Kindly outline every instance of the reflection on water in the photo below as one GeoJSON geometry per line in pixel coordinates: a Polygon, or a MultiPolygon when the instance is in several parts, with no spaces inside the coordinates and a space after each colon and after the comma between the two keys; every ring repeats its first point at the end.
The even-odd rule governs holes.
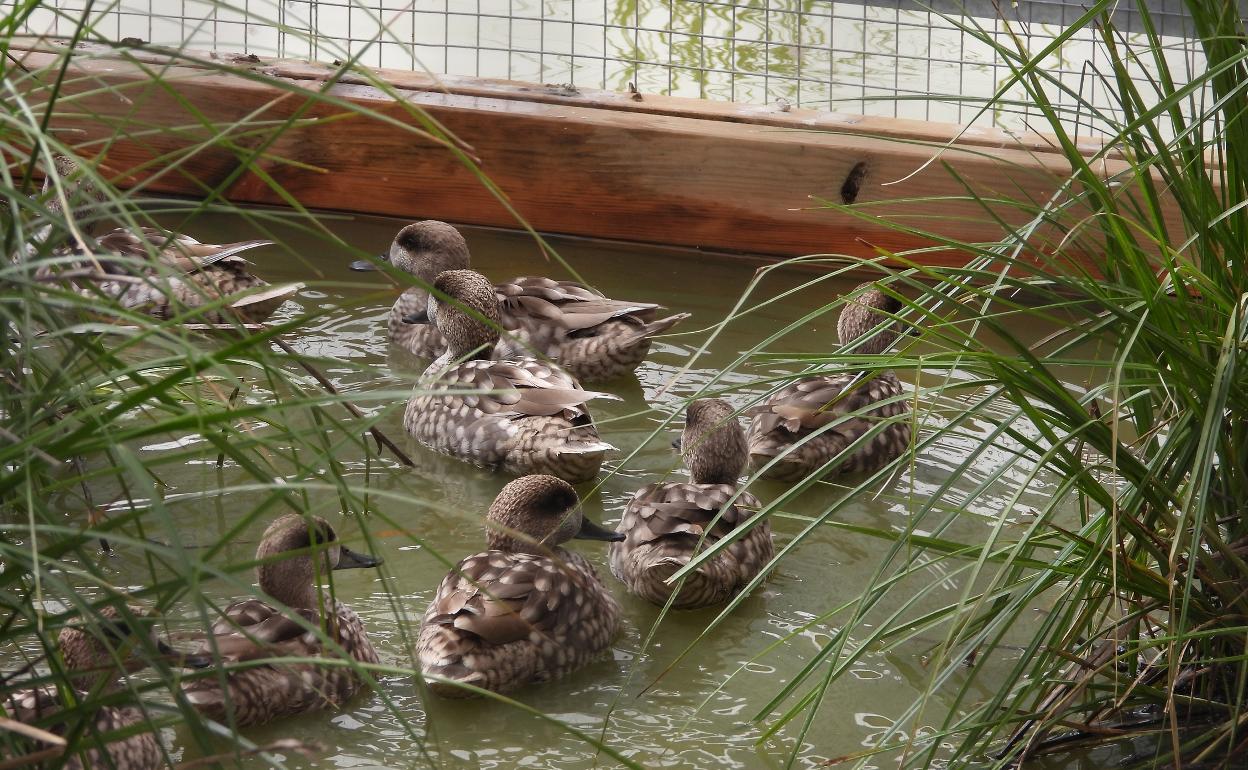
{"type": "MultiPolygon", "coordinates": [[[[671,665],[714,616],[714,611],[675,612],[663,621],[648,649],[642,649],[658,609],[623,593],[608,571],[602,544],[576,545],[596,564],[623,601],[626,623],[609,656],[562,681],[519,691],[519,701],[604,740],[646,767],[779,768],[795,742],[796,724],[759,745],[764,724],[752,722],[761,707],[840,630],[839,619],[825,614],[853,598],[876,568],[887,544],[824,527],[787,558],[769,582],[678,664],[671,665]]],[[[613,525],[633,490],[679,468],[668,433],[646,440],[662,420],[758,339],[853,286],[857,281],[823,281],[726,328],[711,350],[683,371],[712,325],[724,317],[753,274],[753,263],[573,242],[556,242],[560,251],[585,277],[615,297],[652,300],[694,315],[677,334],[660,341],[634,380],[611,385],[625,400],[594,405],[605,437],[625,451],[585,503],[587,515],[613,525]]],[[[351,481],[374,488],[372,514],[362,519],[385,556],[384,572],[352,571],[335,576],[337,593],[363,616],[384,662],[409,667],[413,632],[447,564],[482,548],[481,514],[507,478],[411,447],[417,469],[363,459],[339,453],[351,481]]],[[[448,766],[586,768],[612,765],[557,724],[491,702],[425,702],[408,677],[386,676],[380,692],[361,697],[342,712],[316,714],[247,732],[254,742],[291,737],[317,742],[326,752],[305,766],[380,767],[448,766]]],[[[366,409],[387,409],[381,427],[401,440],[402,393],[410,387],[419,366],[410,358],[388,357],[383,321],[393,293],[379,276],[349,273],[350,257],[294,231],[283,236],[307,262],[271,250],[253,253],[257,271],[271,281],[302,280],[310,286],[283,316],[316,310],[326,313],[288,338],[300,351],[341,360],[325,373],[366,409]]],[[[832,690],[798,755],[801,768],[872,747],[888,724],[912,702],[929,675],[922,658],[932,640],[920,639],[887,651],[870,651],[832,690]]],[[[896,529],[955,471],[971,445],[984,441],[988,427],[968,422],[962,434],[923,449],[913,466],[878,496],[855,500],[836,515],[842,521],[896,529]]],[[[219,473],[213,463],[194,463],[164,477],[172,488],[165,503],[189,543],[207,544],[226,532],[252,492],[202,500],[191,493],[231,483],[229,464],[219,473]]],[[[558,272],[524,236],[469,229],[476,268],[495,277],[558,272]]],[[[387,245],[399,222],[325,220],[347,240],[372,253],[387,245]]],[[[800,329],[776,345],[777,350],[802,353],[826,350],[836,330],[829,317],[800,329]]],[[[146,568],[122,553],[104,564],[118,586],[143,583],[146,568]]],[[[830,483],[795,502],[787,513],[818,516],[840,495],[830,483]]],[[[738,405],[766,390],[751,379],[775,366],[768,364],[721,381],[736,388],[728,397],[738,405]]],[[[193,228],[205,240],[243,238],[234,221],[202,219],[193,228]]],[[[970,516],[957,521],[944,535],[980,540],[995,522],[970,516]]],[[[939,586],[930,602],[947,602],[958,595],[945,567],[933,564],[926,578],[939,586]]],[[[260,527],[225,548],[219,558],[238,562],[250,559],[260,527]]],[[[810,274],[777,273],[762,288],[767,296],[808,281],[810,274]]],[[[782,517],[773,521],[778,545],[788,543],[806,522],[782,517]]],[[[1002,503],[994,486],[966,505],[987,515],[1002,503]]],[[[992,470],[980,466],[955,482],[968,495],[992,470]]],[[[343,522],[332,495],[313,504],[333,522],[343,522]]],[[[761,481],[752,488],[764,501],[785,491],[782,484],[761,481]]],[[[144,446],[143,453],[181,451],[188,439],[144,446]]],[[[221,600],[235,593],[217,581],[206,588],[221,600]]],[[[929,703],[930,723],[942,720],[940,700],[929,703]]],[[[923,382],[923,373],[900,372],[903,382],[923,382]]],[[[340,524],[344,538],[356,537],[354,522],[340,524]]],[[[1042,479],[1029,494],[1049,491],[1042,479]]],[[[995,665],[1012,665],[1008,651],[995,665]]]]}

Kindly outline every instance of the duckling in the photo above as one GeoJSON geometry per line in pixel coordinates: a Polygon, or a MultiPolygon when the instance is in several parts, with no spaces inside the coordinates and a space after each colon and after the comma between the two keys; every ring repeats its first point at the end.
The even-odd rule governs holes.
{"type": "MultiPolygon", "coordinates": [[[[634,593],[658,605],[663,605],[677,586],[664,582],[696,555],[729,534],[762,507],[754,496],[745,491],[727,506],[738,490],[738,479],[749,461],[745,435],[732,406],[722,399],[698,399],[688,405],[683,433],[678,443],[691,474],[690,482],[661,482],[648,485],[637,492],[627,506],[617,529],[623,541],[610,544],[610,571],[634,593]]],[[[672,606],[676,608],[701,608],[725,602],[741,591],[771,560],[774,552],[770,524],[766,519],[686,577],[672,606]]]]}
{"type": "MultiPolygon", "coordinates": [[[[334,570],[376,567],[381,559],[347,549],[324,518],[287,514],[275,520],[265,531],[257,551],[259,588],[285,607],[279,608],[255,598],[232,603],[213,627],[200,652],[230,663],[267,658],[338,658],[340,653],[291,616],[296,615],[314,628],[319,628],[348,656],[366,665],[380,662],[361,620],[349,606],[333,598],[323,602],[316,580],[334,570]],[[315,564],[309,549],[314,549],[321,556],[315,564]]],[[[209,718],[243,727],[323,708],[340,706],[361,690],[365,682],[347,666],[276,662],[232,670],[228,666],[216,675],[192,680],[182,687],[190,703],[209,718]]]]}
{"type": "MultiPolygon", "coordinates": [[[[227,324],[232,318],[253,324],[264,321],[304,286],[300,283],[272,286],[249,271],[249,263],[238,254],[274,242],[269,240],[254,240],[225,244],[204,244],[185,234],[167,233],[152,227],[118,228],[99,236],[94,235],[101,216],[91,216],[90,208],[102,205],[105,195],[74,159],[57,155],[54,166],[73,208],[83,214],[81,232],[99,253],[84,256],[78,246],[59,248],[58,255],[80,254],[83,266],[97,265],[103,274],[93,279],[74,278],[80,294],[93,297],[101,295],[112,297],[127,309],[140,310],[158,318],[166,319],[224,298],[233,298],[218,309],[197,313],[191,321],[227,324]]],[[[63,208],[58,195],[50,199],[46,209],[55,215],[63,208]]],[[[53,188],[51,177],[45,179],[45,195],[53,188]]],[[[51,268],[41,268],[41,275],[51,274],[51,268]]]]}
{"type": "MultiPolygon", "coordinates": [[[[613,300],[579,283],[539,277],[522,277],[493,286],[502,304],[502,326],[509,338],[498,348],[498,358],[535,355],[553,360],[580,381],[605,381],[631,372],[646,358],[652,338],[690,316],[686,312],[655,320],[661,305],[613,300]]],[[[447,346],[437,329],[404,320],[424,312],[430,299],[426,287],[443,271],[470,267],[468,244],[456,228],[443,222],[428,220],[403,227],[382,259],[418,278],[423,285],[408,288],[392,306],[387,324],[391,342],[423,358],[438,356],[447,346]]],[[[371,262],[357,261],[351,267],[358,270],[376,269],[371,262]]]]}
{"type": "MultiPolygon", "coordinates": [[[[68,672],[73,675],[73,685],[79,701],[91,693],[116,690],[118,686],[116,659],[126,646],[130,661],[140,666],[145,662],[134,656],[135,644],[130,642],[135,630],[114,606],[100,609],[98,623],[66,625],[58,635],[57,648],[68,672]]],[[[88,748],[67,758],[62,766],[74,770],[97,767],[113,767],[119,770],[147,770],[166,766],[165,755],[155,733],[150,730],[141,730],[125,737],[88,748]]],[[[0,706],[10,719],[64,736],[74,728],[66,721],[57,720],[56,716],[65,708],[65,700],[54,685],[8,693],[0,699],[0,706]]],[[[91,713],[91,724],[82,732],[91,746],[95,735],[106,741],[106,736],[146,722],[143,711],[138,706],[96,706],[91,713]]],[[[200,667],[207,665],[208,660],[195,656],[180,656],[152,634],[152,643],[162,659],[179,666],[200,667]]],[[[142,608],[130,607],[130,615],[141,618],[147,614],[142,608]]]]}
{"type": "MultiPolygon", "coordinates": [[[[884,401],[903,395],[904,388],[891,370],[873,376],[853,370],[837,374],[804,378],[784,386],[760,404],[745,411],[753,417],[748,434],[748,444],[752,468],[759,470],[776,456],[782,459],[762,474],[766,477],[789,482],[801,480],[869,431],[875,424],[888,420],[890,424],[828,471],[831,475],[876,470],[910,449],[911,431],[908,421],[895,419],[909,411],[905,400],[884,401]],[[813,438],[806,438],[821,428],[854,413],[858,413],[813,438]]],[[[857,354],[873,355],[886,351],[898,336],[897,323],[889,323],[887,316],[901,311],[902,303],[870,282],[857,286],[839,316],[837,329],[841,345],[847,346],[871,333],[882,323],[887,324],[852,349],[857,354]]]]}
{"type": "Polygon", "coordinates": [[[609,645],[620,625],[621,609],[584,556],[560,547],[572,538],[613,541],[623,538],[583,517],[577,492],[566,482],[550,475],[530,475],[508,482],[491,505],[487,517],[487,550],[463,559],[441,582],[423,618],[417,645],[422,675],[447,681],[429,681],[431,691],[447,697],[471,697],[473,693],[456,685],[463,684],[502,693],[523,685],[558,678],[588,663],[609,645]]]}
{"type": "Polygon", "coordinates": [[[404,428],[428,448],[484,466],[519,474],[548,473],[574,483],[589,480],[597,474],[606,452],[615,448],[600,439],[584,402],[594,398],[615,398],[611,395],[583,390],[573,377],[552,365],[529,358],[490,360],[499,339],[500,310],[494,288],[483,276],[470,270],[449,270],[438,275],[433,284],[436,290],[451,299],[453,304],[430,299],[426,312],[416,321],[433,322],[448,342],[448,350],[430,365],[417,388],[422,392],[409,400],[404,417],[404,428]]]}

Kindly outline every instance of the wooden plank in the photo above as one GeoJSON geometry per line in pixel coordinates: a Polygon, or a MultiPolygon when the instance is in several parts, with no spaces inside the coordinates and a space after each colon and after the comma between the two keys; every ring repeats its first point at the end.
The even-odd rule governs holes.
{"type": "MultiPolygon", "coordinates": [[[[563,94],[496,81],[458,81],[443,91],[431,77],[378,71],[384,90],[354,74],[352,82],[328,83],[332,70],[316,64],[246,60],[247,77],[217,69],[224,63],[205,56],[202,63],[171,62],[157,51],[122,52],[90,48],[75,52],[52,125],[90,153],[107,144],[107,165],[126,185],[144,179],[158,192],[195,195],[235,173],[247,148],[257,146],[266,132],[242,134],[240,121],[302,121],[278,134],[258,166],[308,207],[495,226],[515,226],[515,218],[451,152],[403,127],[419,124],[406,105],[416,106],[459,138],[517,210],[539,231],[781,256],[831,252],[871,257],[877,248],[894,251],[930,246],[925,240],[838,212],[815,208],[814,198],[839,200],[854,187],[857,203],[901,202],[877,209],[881,214],[965,240],[996,240],[1001,228],[975,203],[965,199],[964,182],[983,198],[1022,199],[1039,204],[1051,198],[1068,169],[1061,156],[1029,145],[1009,145],[996,135],[943,148],[939,159],[957,171],[959,182],[931,158],[958,129],[931,123],[918,127],[871,118],[832,132],[838,116],[754,109],[753,119],[743,119],[741,105],[596,94],[563,94]],[[134,169],[220,133],[238,134],[236,150],[207,145],[169,174],[134,169]],[[278,88],[275,81],[317,91],[376,112],[376,120],[278,88]],[[154,126],[181,127],[178,133],[151,131],[154,126]],[[903,202],[940,195],[944,201],[903,202]]],[[[249,168],[227,192],[237,202],[279,204],[283,201],[249,168]]],[[[44,43],[14,53],[33,74],[57,65],[59,54],[44,43]]],[[[931,264],[961,264],[965,255],[942,250],[922,257],[931,264]]],[[[994,214],[1015,225],[1028,220],[1028,213],[998,205],[994,214]]],[[[1117,173],[1124,163],[1109,159],[1103,173],[1117,173]]]]}

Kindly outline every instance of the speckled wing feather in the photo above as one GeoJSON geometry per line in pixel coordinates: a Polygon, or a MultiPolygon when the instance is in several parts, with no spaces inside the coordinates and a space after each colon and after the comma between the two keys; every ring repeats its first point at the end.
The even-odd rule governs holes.
{"type": "MultiPolygon", "coordinates": [[[[114,767],[118,770],[153,770],[164,766],[163,755],[155,732],[144,730],[124,738],[106,742],[106,749],[91,748],[66,760],[62,767],[71,770],[114,767]]],[[[35,726],[57,735],[65,736],[70,726],[55,719],[64,707],[61,697],[54,686],[9,693],[0,703],[5,715],[23,724],[35,726]]],[[[95,743],[96,738],[141,723],[143,719],[142,711],[134,707],[101,707],[94,710],[92,725],[83,732],[80,745],[87,747],[95,743]]],[[[49,748],[45,744],[32,742],[31,751],[49,748]]]]}
{"type": "MultiPolygon", "coordinates": [[[[589,562],[574,552],[557,549],[553,557],[490,550],[466,558],[444,578],[425,615],[417,645],[422,672],[500,692],[528,683],[560,677],[590,661],[610,643],[619,626],[620,606],[605,590],[589,562]]],[[[433,685],[441,695],[460,696],[471,694],[449,685],[433,685]]]]}
{"type": "Polygon", "coordinates": [[[194,321],[223,324],[237,317],[246,322],[264,321],[284,302],[296,294],[303,284],[272,286],[249,272],[249,263],[238,253],[272,243],[263,239],[222,245],[201,243],[187,235],[166,233],[152,228],[144,227],[137,230],[117,229],[99,237],[101,250],[148,265],[144,269],[103,258],[101,264],[108,273],[144,278],[143,282],[112,280],[97,282],[96,291],[115,297],[128,309],[141,309],[159,318],[169,318],[187,308],[195,308],[220,299],[241,295],[229,303],[228,309],[205,311],[194,321]],[[160,268],[153,264],[150,249],[155,249],[160,268]]]}
{"type": "Polygon", "coordinates": [[[159,260],[168,267],[184,273],[192,273],[222,262],[229,261],[240,267],[249,264],[238,253],[274,243],[269,240],[255,240],[225,244],[205,244],[185,234],[167,233],[148,227],[141,227],[138,232],[127,229],[115,229],[97,239],[103,251],[139,260],[150,260],[152,255],[149,249],[154,249],[159,260]]]}
{"type": "Polygon", "coordinates": [[[495,286],[502,302],[503,326],[512,333],[514,341],[498,346],[499,358],[536,353],[556,361],[579,380],[598,381],[611,379],[634,370],[648,354],[651,337],[664,331],[688,316],[682,313],[658,320],[654,319],[659,304],[612,300],[577,283],[538,277],[523,277],[495,286]]]}
{"type": "Polygon", "coordinates": [[[594,477],[606,451],[614,448],[600,440],[584,402],[606,395],[583,390],[568,374],[553,366],[531,359],[510,361],[466,361],[441,372],[435,379],[425,379],[418,387],[431,392],[415,396],[409,403],[403,420],[406,430],[431,449],[488,467],[503,468],[516,473],[549,473],[573,482],[594,477]]]}
{"type": "MultiPolygon", "coordinates": [[[[555,361],[580,381],[600,381],[614,378],[635,369],[649,352],[649,338],[666,330],[689,315],[683,313],[655,321],[658,304],[612,300],[578,283],[529,276],[494,285],[500,304],[502,326],[506,333],[492,355],[498,361],[537,355],[555,361]]],[[[387,322],[389,338],[392,343],[421,357],[433,358],[445,352],[446,342],[432,324],[407,324],[401,319],[426,310],[429,295],[422,287],[407,289],[392,306],[387,322]]]]}
{"type": "MultiPolygon", "coordinates": [[[[909,407],[903,399],[879,404],[905,392],[894,374],[887,372],[869,379],[849,373],[800,380],[783,387],[764,402],[744,412],[753,418],[747,435],[752,467],[759,470],[772,458],[788,452],[785,458],[766,472],[766,476],[788,481],[797,480],[814,471],[870,429],[874,423],[906,413],[909,407]],[[843,422],[802,443],[803,439],[821,428],[844,418],[843,422]]],[[[903,420],[893,423],[832,469],[831,474],[875,470],[906,450],[910,443],[910,428],[903,420]]]]}
{"type": "MultiPolygon", "coordinates": [[[[189,701],[206,716],[219,721],[233,720],[239,726],[253,725],[315,709],[341,705],[361,689],[363,682],[351,669],[341,666],[319,666],[307,663],[274,663],[218,672],[186,682],[183,689],[189,701]]],[[[336,652],[324,648],[320,636],[273,606],[254,599],[232,604],[213,628],[213,637],[202,642],[199,653],[217,656],[228,664],[276,657],[335,657],[336,652]]],[[[378,658],[358,616],[346,605],[335,601],[328,631],[331,638],[357,661],[377,664],[378,658]]],[[[293,611],[315,626],[318,619],[314,610],[293,611]]]]}
{"type": "MultiPolygon", "coordinates": [[[[700,550],[705,550],[730,533],[760,508],[759,501],[745,492],[715,521],[716,515],[735,494],[737,488],[728,484],[698,484],[687,482],[666,482],[648,485],[637,492],[626,508],[618,528],[627,538],[610,546],[610,570],[633,592],[657,604],[665,604],[674,586],[664,582],[700,550]]],[[[704,607],[724,602],[740,591],[770,560],[774,553],[769,521],[763,521],[685,579],[684,585],[672,606],[680,608],[704,607]]]]}

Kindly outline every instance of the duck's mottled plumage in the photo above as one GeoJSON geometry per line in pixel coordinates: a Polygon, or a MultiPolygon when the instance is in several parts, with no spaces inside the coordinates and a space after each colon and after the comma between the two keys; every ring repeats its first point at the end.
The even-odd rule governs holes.
{"type": "Polygon", "coordinates": [[[613,535],[582,518],[576,491],[564,481],[549,475],[525,476],[506,485],[489,509],[488,550],[463,559],[441,582],[425,614],[417,645],[422,674],[452,682],[430,682],[431,690],[449,697],[465,697],[474,694],[452,683],[462,683],[502,693],[525,684],[559,678],[596,658],[614,638],[620,623],[620,606],[605,588],[591,564],[582,556],[559,546],[574,536],[610,540],[613,535]]]}
{"type": "Polygon", "coordinates": [[[585,403],[588,399],[605,395],[584,391],[571,376],[552,365],[529,358],[502,360],[479,358],[449,363],[472,355],[489,356],[497,342],[498,306],[491,285],[481,276],[469,270],[446,271],[435,280],[435,287],[457,303],[433,303],[427,311],[450,343],[447,352],[432,364],[418,386],[422,394],[412,397],[403,416],[406,430],[431,449],[487,467],[520,474],[545,472],[577,483],[595,477],[610,446],[600,440],[585,403]]]}
{"type": "MultiPolygon", "coordinates": [[[[145,730],[108,742],[104,747],[94,746],[95,738],[143,723],[146,717],[138,706],[101,706],[94,709],[91,724],[83,733],[85,750],[66,759],[62,767],[72,770],[111,766],[119,770],[148,770],[166,766],[165,755],[154,731],[145,730]]],[[[81,624],[66,626],[58,636],[58,649],[67,670],[78,675],[74,677],[74,686],[81,693],[116,690],[115,650],[120,650],[131,631],[116,607],[101,608],[98,614],[99,622],[93,625],[81,624]]],[[[65,735],[71,726],[56,719],[65,707],[64,697],[53,685],[7,693],[0,701],[0,705],[5,715],[22,723],[37,726],[56,735],[65,735]]],[[[131,614],[144,614],[139,608],[131,608],[131,614]]]]}
{"type": "MultiPolygon", "coordinates": [[[[360,618],[345,604],[332,598],[322,602],[315,581],[317,570],[309,550],[315,542],[322,555],[319,575],[335,569],[371,567],[380,563],[376,558],[355,553],[340,544],[330,524],[315,516],[310,522],[297,514],[288,514],[275,520],[265,532],[257,552],[257,561],[270,560],[287,551],[304,552],[257,567],[260,588],[285,606],[278,607],[254,598],[233,603],[213,626],[210,636],[203,641],[201,652],[228,663],[280,657],[310,658],[339,656],[335,649],[326,647],[320,636],[294,618],[300,618],[313,628],[319,628],[348,655],[361,663],[375,664],[379,661],[360,618]]],[[[323,666],[307,663],[274,664],[222,670],[184,685],[186,697],[200,712],[213,719],[241,726],[253,725],[322,708],[340,706],[363,688],[365,683],[350,667],[335,665],[323,666]]]]}
{"type": "Polygon", "coordinates": [[[238,255],[245,251],[273,243],[264,239],[219,245],[202,243],[185,234],[168,234],[153,228],[142,227],[137,230],[117,229],[97,238],[101,251],[127,259],[105,262],[106,269],[119,275],[119,279],[96,282],[96,291],[119,299],[123,306],[144,311],[159,318],[166,318],[227,298],[234,298],[222,307],[193,314],[188,321],[227,324],[232,318],[251,323],[263,322],[300,290],[301,283],[272,286],[250,272],[247,260],[238,255]]]}
{"type": "MultiPolygon", "coordinates": [[[[104,201],[102,192],[75,160],[58,155],[54,170],[61,180],[67,199],[84,218],[82,229],[87,242],[57,249],[60,256],[78,255],[84,265],[99,266],[105,275],[97,279],[74,278],[74,283],[83,295],[113,297],[128,309],[139,310],[165,319],[225,298],[230,300],[218,309],[197,313],[186,320],[203,323],[224,323],[234,319],[256,324],[268,318],[278,307],[302,288],[302,283],[273,286],[251,273],[248,261],[238,254],[273,242],[264,239],[225,244],[206,244],[184,234],[169,233],[150,227],[118,228],[98,236],[93,234],[101,217],[89,210],[104,201]],[[80,250],[85,246],[92,249],[89,255],[80,250]]],[[[58,196],[52,196],[47,209],[56,214],[62,207],[58,196]]],[[[45,193],[51,192],[51,176],[45,182],[45,193]]]]}
{"type": "MultiPolygon", "coordinates": [[[[797,380],[779,389],[761,404],[745,411],[752,416],[748,437],[751,466],[758,471],[775,457],[783,456],[781,461],[762,473],[766,477],[784,481],[795,481],[813,473],[881,422],[889,422],[885,428],[826,472],[833,475],[876,470],[908,450],[911,442],[910,423],[900,418],[910,410],[905,400],[900,398],[905,389],[892,371],[877,374],[849,371],[797,380]],[[812,434],[839,420],[843,421],[816,436],[812,434]]],[[[858,341],[902,308],[900,301],[868,283],[855,288],[856,296],[846,303],[838,321],[838,335],[843,346],[858,341]]],[[[897,336],[895,322],[884,326],[857,346],[857,353],[876,354],[889,348],[897,336]]]]}
{"type": "MultiPolygon", "coordinates": [[[[627,505],[617,530],[626,538],[610,546],[610,570],[634,593],[656,604],[665,604],[675,586],[664,582],[700,552],[708,549],[747,520],[761,506],[754,496],[744,491],[729,505],[738,489],[737,481],[747,462],[746,438],[730,404],[720,399],[701,399],[689,404],[680,445],[693,479],[688,482],[663,482],[651,484],[638,491],[627,505]]],[[[686,577],[672,606],[679,608],[705,607],[724,602],[741,591],[770,561],[774,553],[770,524],[766,519],[686,577]]]]}
{"type": "MultiPolygon", "coordinates": [[[[494,353],[497,358],[534,355],[554,361],[580,381],[603,381],[635,370],[648,353],[651,339],[689,316],[683,313],[656,320],[658,304],[612,300],[578,283],[539,277],[522,277],[494,285],[501,306],[500,322],[507,335],[494,353]]],[[[466,242],[456,228],[439,221],[422,221],[403,228],[393,242],[387,259],[429,285],[443,271],[469,268],[470,258],[466,242]]],[[[446,350],[446,341],[434,327],[404,323],[403,318],[426,311],[429,295],[423,287],[411,287],[402,294],[391,309],[387,325],[391,342],[421,357],[435,358],[446,350]]]]}

